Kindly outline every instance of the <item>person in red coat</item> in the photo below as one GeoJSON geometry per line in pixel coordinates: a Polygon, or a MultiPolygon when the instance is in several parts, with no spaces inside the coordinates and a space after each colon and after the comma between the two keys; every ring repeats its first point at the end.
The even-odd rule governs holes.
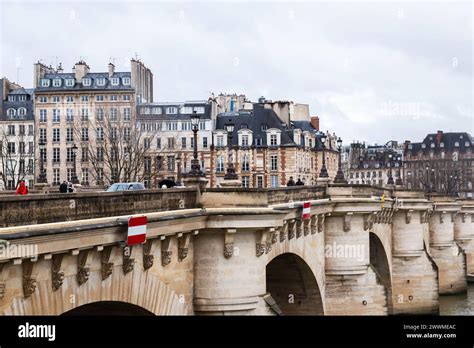
{"type": "Polygon", "coordinates": [[[16,191],[16,195],[27,195],[28,193],[28,189],[26,185],[25,184],[24,180],[22,180],[16,191]]]}

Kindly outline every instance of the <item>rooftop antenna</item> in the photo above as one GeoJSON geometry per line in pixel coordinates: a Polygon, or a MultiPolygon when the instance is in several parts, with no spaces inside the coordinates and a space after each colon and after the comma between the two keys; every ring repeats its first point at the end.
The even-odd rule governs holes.
{"type": "Polygon", "coordinates": [[[117,59],[114,57],[109,57],[109,62],[113,64],[114,65],[115,65],[115,61],[117,59]]]}
{"type": "Polygon", "coordinates": [[[139,58],[138,54],[136,51],[135,54],[135,60],[137,60],[138,62],[139,58]]]}
{"type": "Polygon", "coordinates": [[[21,67],[17,67],[17,74],[16,81],[19,85],[20,83],[19,77],[20,71],[22,69],[21,67]]]}

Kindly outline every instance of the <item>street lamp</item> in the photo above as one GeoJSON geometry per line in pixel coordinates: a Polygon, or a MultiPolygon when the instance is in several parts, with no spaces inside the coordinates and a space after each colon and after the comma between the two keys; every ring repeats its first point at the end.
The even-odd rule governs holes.
{"type": "Polygon", "coordinates": [[[177,170],[177,178],[176,185],[178,186],[182,186],[181,179],[181,159],[179,155],[176,156],[177,170]]]}
{"type": "Polygon", "coordinates": [[[399,167],[396,181],[396,185],[399,186],[403,186],[403,184],[401,176],[401,172],[400,168],[402,165],[401,155],[397,155],[397,161],[399,165],[399,167]]]}
{"type": "Polygon", "coordinates": [[[198,148],[197,133],[199,129],[200,114],[199,116],[195,110],[191,116],[190,115],[191,120],[192,130],[194,134],[193,158],[191,161],[191,169],[187,176],[189,176],[202,177],[206,175],[201,171],[201,169],[198,158],[198,148]]]}
{"type": "Polygon", "coordinates": [[[227,171],[224,177],[224,180],[236,180],[238,179],[238,175],[236,174],[233,162],[232,155],[232,138],[234,129],[234,125],[232,124],[226,124],[225,127],[226,132],[227,130],[228,140],[228,164],[227,171]]]}
{"type": "Polygon", "coordinates": [[[73,172],[71,178],[72,185],[73,184],[79,184],[76,168],[76,162],[77,152],[78,148],[74,142],[72,149],[73,163],[73,172]]]}
{"type": "Polygon", "coordinates": [[[40,140],[39,144],[40,154],[40,172],[37,181],[39,183],[47,183],[47,179],[46,174],[44,167],[44,156],[46,143],[44,141],[40,140]]]}
{"type": "Polygon", "coordinates": [[[327,137],[325,134],[322,134],[320,138],[322,145],[322,165],[319,176],[321,178],[326,178],[328,177],[328,173],[326,168],[325,159],[325,144],[327,137]]]}
{"type": "Polygon", "coordinates": [[[342,152],[342,139],[339,137],[337,140],[337,146],[339,154],[338,169],[334,182],[334,183],[347,184],[347,182],[344,177],[344,174],[342,170],[341,158],[342,152]]]}
{"type": "Polygon", "coordinates": [[[389,158],[388,162],[389,168],[388,179],[387,184],[390,185],[394,185],[394,182],[392,174],[393,154],[389,153],[391,154],[388,154],[388,158],[389,158]]]}

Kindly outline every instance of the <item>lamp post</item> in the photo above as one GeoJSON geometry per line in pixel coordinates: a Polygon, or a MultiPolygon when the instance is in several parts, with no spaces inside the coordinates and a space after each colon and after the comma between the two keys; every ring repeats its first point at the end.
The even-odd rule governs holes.
{"type": "Polygon", "coordinates": [[[77,152],[78,148],[74,142],[72,149],[73,163],[73,174],[72,172],[71,180],[72,184],[79,184],[78,177],[77,178],[76,164],[77,152]]]}
{"type": "Polygon", "coordinates": [[[396,182],[395,182],[397,186],[403,186],[403,184],[401,176],[401,172],[400,168],[402,165],[401,155],[397,155],[397,163],[399,164],[399,168],[398,170],[396,182]]]}
{"type": "Polygon", "coordinates": [[[44,167],[44,155],[46,143],[44,141],[40,140],[39,144],[40,154],[40,172],[37,181],[39,183],[47,183],[47,179],[44,167]]]}
{"type": "Polygon", "coordinates": [[[205,174],[201,171],[201,167],[199,163],[198,156],[198,149],[197,133],[199,129],[200,114],[199,116],[195,110],[191,116],[191,120],[192,130],[194,134],[193,154],[193,158],[191,161],[191,169],[189,173],[188,172],[188,176],[201,177],[205,176],[205,174]]]}
{"type": "Polygon", "coordinates": [[[392,153],[388,154],[389,161],[388,159],[389,170],[388,177],[387,185],[394,185],[394,182],[392,174],[393,155],[393,154],[392,153]]]}
{"type": "Polygon", "coordinates": [[[320,138],[322,145],[322,165],[319,176],[321,178],[328,178],[328,173],[326,168],[325,157],[325,144],[327,137],[325,134],[322,134],[320,138]]]}
{"type": "Polygon", "coordinates": [[[238,176],[235,172],[232,155],[232,138],[234,129],[234,125],[232,124],[226,124],[225,127],[228,137],[228,164],[227,171],[224,177],[224,180],[237,180],[238,176]]]}
{"type": "Polygon", "coordinates": [[[182,186],[181,179],[181,159],[179,155],[176,156],[177,170],[177,178],[176,185],[178,186],[182,186]]]}
{"type": "Polygon", "coordinates": [[[342,150],[342,139],[339,137],[337,140],[337,146],[339,154],[338,166],[338,170],[335,178],[334,183],[345,184],[347,184],[347,180],[345,180],[343,171],[342,170],[342,162],[341,158],[342,150]]]}

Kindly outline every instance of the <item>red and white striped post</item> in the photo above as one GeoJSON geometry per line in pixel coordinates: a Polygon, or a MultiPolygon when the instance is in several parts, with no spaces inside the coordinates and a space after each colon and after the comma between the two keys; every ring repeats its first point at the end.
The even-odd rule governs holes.
{"type": "Polygon", "coordinates": [[[128,228],[127,243],[129,246],[137,244],[143,244],[146,240],[147,218],[147,216],[139,216],[137,217],[130,217],[128,221],[128,228]]]}
{"type": "Polygon", "coordinates": [[[305,220],[310,219],[311,215],[311,203],[309,202],[304,202],[303,205],[302,215],[302,219],[305,220]]]}

